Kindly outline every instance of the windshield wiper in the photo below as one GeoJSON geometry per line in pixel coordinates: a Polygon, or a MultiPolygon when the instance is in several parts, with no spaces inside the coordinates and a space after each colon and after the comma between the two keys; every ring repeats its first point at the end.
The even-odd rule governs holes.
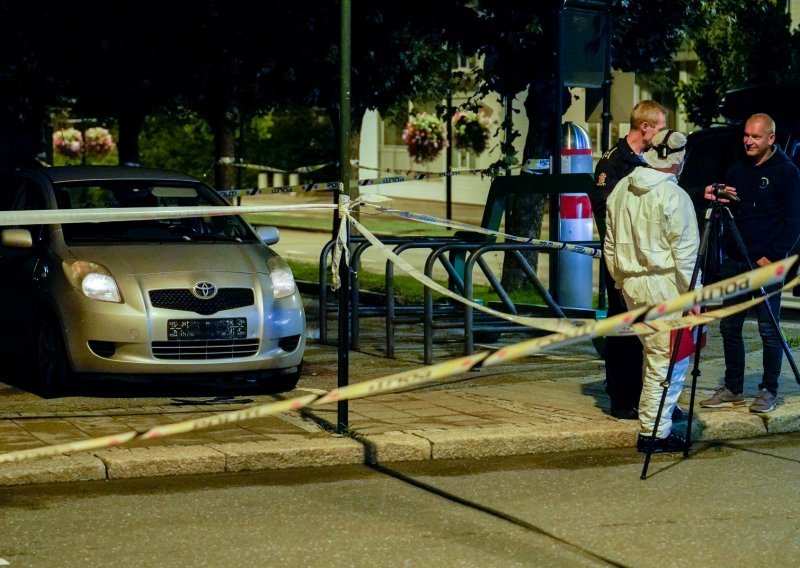
{"type": "Polygon", "coordinates": [[[191,234],[190,239],[195,241],[210,242],[223,242],[242,243],[244,242],[242,238],[238,236],[219,235],[211,234],[191,234]]]}

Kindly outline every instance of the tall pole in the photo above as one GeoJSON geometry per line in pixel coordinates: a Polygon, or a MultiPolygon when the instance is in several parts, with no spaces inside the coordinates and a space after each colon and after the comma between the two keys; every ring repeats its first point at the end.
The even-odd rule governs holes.
{"type": "MultiPolygon", "coordinates": [[[[561,153],[563,144],[562,137],[562,120],[563,110],[562,97],[563,83],[562,78],[563,8],[559,8],[556,17],[556,37],[554,59],[554,87],[555,97],[554,106],[555,122],[552,140],[551,160],[551,171],[553,176],[560,176],[562,172],[561,165],[561,153]]],[[[560,195],[552,192],[549,197],[549,238],[553,241],[560,241],[560,195]]],[[[559,257],[556,253],[550,256],[549,271],[549,281],[552,296],[557,304],[560,300],[558,291],[559,273],[559,257]]]]}
{"type": "MultiPolygon", "coordinates": [[[[340,101],[340,126],[339,139],[340,145],[339,168],[343,194],[347,197],[346,202],[351,197],[350,178],[350,128],[351,118],[350,114],[351,92],[350,78],[351,70],[351,0],[341,0],[340,101]]],[[[345,255],[343,255],[338,268],[342,284],[339,290],[338,331],[338,375],[337,386],[341,388],[349,384],[350,295],[350,273],[345,261],[345,255]]],[[[349,425],[347,400],[337,402],[337,431],[344,434],[349,425]]],[[[350,248],[350,226],[346,230],[345,247],[350,248]]],[[[348,222],[340,218],[340,222],[348,222]]]]}
{"type": "MultiPolygon", "coordinates": [[[[604,54],[604,76],[602,90],[602,119],[601,148],[603,155],[610,149],[611,122],[611,44],[612,16],[608,4],[605,7],[606,19],[606,25],[602,32],[605,36],[603,39],[605,49],[604,54]]],[[[605,280],[605,273],[602,269],[600,273],[598,295],[598,308],[601,310],[607,309],[608,304],[607,299],[607,284],[605,280]]]]}
{"type": "Polygon", "coordinates": [[[611,44],[612,14],[606,5],[606,24],[605,29],[601,32],[606,36],[602,39],[605,45],[604,58],[604,75],[602,91],[602,124],[601,147],[602,152],[605,153],[610,147],[610,128],[612,116],[611,111],[611,44]]]}
{"type": "Polygon", "coordinates": [[[452,123],[453,119],[452,92],[448,91],[446,102],[447,109],[445,115],[447,123],[446,122],[448,144],[446,150],[446,213],[446,220],[452,220],[452,177],[451,173],[452,167],[453,131],[452,123]]]}

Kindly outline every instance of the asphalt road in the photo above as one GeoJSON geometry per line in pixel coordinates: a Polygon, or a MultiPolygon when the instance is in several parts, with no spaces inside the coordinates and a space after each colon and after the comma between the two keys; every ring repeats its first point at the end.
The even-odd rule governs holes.
{"type": "Polygon", "coordinates": [[[796,497],[799,487],[800,439],[786,436],[695,447],[688,461],[656,457],[647,481],[640,481],[641,458],[632,449],[465,462],[438,462],[434,465],[394,464],[378,469],[361,466],[331,469],[5,488],[0,489],[1,533],[0,556],[12,566],[374,566],[685,566],[794,566],[800,554],[800,500],[796,497]]]}

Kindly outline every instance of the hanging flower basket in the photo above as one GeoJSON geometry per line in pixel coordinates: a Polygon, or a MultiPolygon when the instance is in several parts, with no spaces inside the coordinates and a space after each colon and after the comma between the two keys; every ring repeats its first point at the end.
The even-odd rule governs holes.
{"type": "Polygon", "coordinates": [[[487,149],[490,132],[490,121],[486,118],[474,112],[466,111],[459,111],[454,114],[453,119],[453,136],[455,148],[471,151],[478,155],[482,153],[487,149]]]}
{"type": "Polygon", "coordinates": [[[75,158],[80,157],[83,145],[83,137],[80,131],[74,128],[59,129],[53,133],[53,146],[55,151],[59,154],[69,158],[75,158]]]}
{"type": "Polygon", "coordinates": [[[420,113],[410,118],[403,132],[402,138],[408,149],[409,154],[416,163],[425,163],[434,160],[447,145],[445,128],[443,122],[437,116],[426,113],[420,113]]]}
{"type": "Polygon", "coordinates": [[[86,141],[85,139],[87,153],[94,156],[104,156],[109,154],[115,149],[115,144],[111,135],[107,129],[100,127],[86,129],[86,141]]]}

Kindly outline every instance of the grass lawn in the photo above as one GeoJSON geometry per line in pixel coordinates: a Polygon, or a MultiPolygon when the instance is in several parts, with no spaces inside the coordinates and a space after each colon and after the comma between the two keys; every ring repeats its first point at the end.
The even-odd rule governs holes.
{"type": "MultiPolygon", "coordinates": [[[[411,277],[400,274],[395,274],[394,279],[395,296],[397,304],[404,305],[422,304],[423,300],[423,285],[411,277]]],[[[305,263],[292,260],[288,260],[296,279],[309,282],[318,283],[318,265],[314,263],[305,263]]],[[[384,275],[360,270],[358,276],[361,289],[385,294],[385,282],[384,275]]],[[[541,296],[533,289],[524,289],[509,294],[516,304],[544,304],[541,296]]],[[[485,305],[500,300],[488,285],[475,284],[474,289],[475,298],[482,300],[485,305]]],[[[447,281],[436,281],[443,286],[447,286],[447,281]]],[[[434,292],[434,299],[442,297],[439,293],[434,292]]]]}
{"type": "MultiPolygon", "coordinates": [[[[445,236],[452,235],[455,231],[436,225],[408,220],[385,214],[375,215],[361,213],[360,221],[368,230],[378,235],[409,236],[445,236]]],[[[333,212],[318,212],[284,213],[261,213],[245,215],[246,220],[254,225],[262,225],[275,226],[279,228],[315,230],[331,232],[332,226],[333,212]]]]}

